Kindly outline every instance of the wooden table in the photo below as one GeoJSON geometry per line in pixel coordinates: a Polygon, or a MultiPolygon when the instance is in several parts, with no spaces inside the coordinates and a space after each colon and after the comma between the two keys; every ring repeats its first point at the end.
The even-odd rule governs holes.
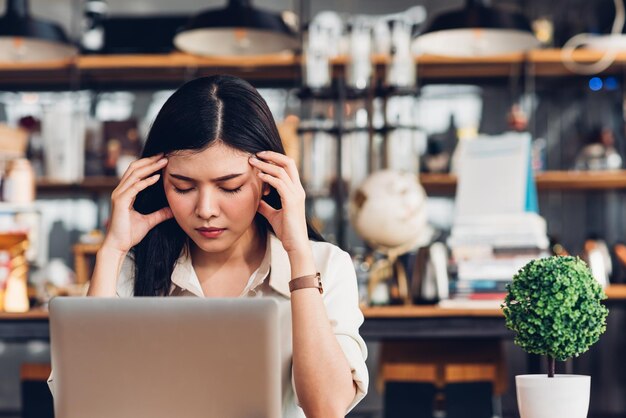
{"type": "MultiPolygon", "coordinates": [[[[362,336],[367,340],[441,338],[510,338],[514,335],[504,325],[504,317],[500,309],[470,309],[442,308],[437,306],[426,305],[422,306],[391,306],[363,308],[365,321],[360,330],[362,336]]],[[[48,311],[42,310],[35,310],[30,312],[21,314],[0,313],[0,341],[21,341],[38,340],[49,341],[48,311]]],[[[626,284],[617,284],[607,287],[606,292],[609,299],[605,302],[609,305],[626,302],[626,284]]]]}
{"type": "MultiPolygon", "coordinates": [[[[422,306],[391,306],[362,308],[366,320],[360,331],[364,339],[403,339],[436,338],[510,338],[514,335],[504,325],[504,317],[501,309],[443,308],[431,305],[422,306]]],[[[605,301],[609,306],[626,301],[626,284],[615,284],[609,286],[604,290],[609,298],[605,301]]]]}
{"type": "MultiPolygon", "coordinates": [[[[498,310],[475,310],[445,309],[434,306],[420,306],[404,307],[390,306],[387,307],[364,308],[365,321],[360,330],[361,334],[366,340],[432,338],[508,338],[513,335],[505,328],[502,313],[498,310]]],[[[21,314],[0,313],[0,340],[8,341],[49,340],[48,312],[44,310],[35,311],[21,314]]]]}
{"type": "Polygon", "coordinates": [[[363,308],[365,321],[360,330],[361,335],[367,340],[455,338],[512,338],[513,334],[504,325],[504,317],[500,309],[461,309],[443,308],[431,305],[421,306],[392,306],[363,308]]]}

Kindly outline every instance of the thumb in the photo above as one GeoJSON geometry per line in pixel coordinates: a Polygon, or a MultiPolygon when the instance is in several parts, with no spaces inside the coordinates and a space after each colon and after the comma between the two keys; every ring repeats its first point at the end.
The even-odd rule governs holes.
{"type": "Polygon", "coordinates": [[[157,211],[147,215],[145,217],[149,224],[151,228],[159,224],[164,221],[169,219],[173,217],[173,213],[169,207],[165,207],[157,211]]]}
{"type": "Polygon", "coordinates": [[[268,221],[270,221],[278,211],[272,207],[268,203],[263,200],[261,200],[259,204],[258,211],[261,215],[265,217],[268,221]]]}

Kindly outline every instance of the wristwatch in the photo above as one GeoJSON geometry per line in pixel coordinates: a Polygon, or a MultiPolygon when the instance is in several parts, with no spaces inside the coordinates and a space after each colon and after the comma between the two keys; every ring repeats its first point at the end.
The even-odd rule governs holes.
{"type": "Polygon", "coordinates": [[[289,283],[289,288],[290,292],[300,289],[307,288],[317,288],[322,295],[323,289],[320,272],[315,273],[317,274],[303,276],[296,278],[292,279],[289,283]]]}

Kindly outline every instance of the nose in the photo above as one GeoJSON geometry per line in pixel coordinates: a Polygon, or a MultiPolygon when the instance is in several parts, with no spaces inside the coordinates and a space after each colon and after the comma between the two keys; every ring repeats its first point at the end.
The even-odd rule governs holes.
{"type": "Polygon", "coordinates": [[[210,190],[206,189],[201,189],[199,195],[198,200],[196,204],[195,211],[196,216],[202,219],[209,219],[218,216],[220,212],[219,208],[218,199],[214,192],[210,190]]]}

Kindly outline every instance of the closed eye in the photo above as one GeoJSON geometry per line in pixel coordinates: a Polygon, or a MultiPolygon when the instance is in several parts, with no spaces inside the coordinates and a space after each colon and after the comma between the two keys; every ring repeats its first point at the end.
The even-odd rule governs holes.
{"type": "Polygon", "coordinates": [[[220,189],[225,192],[230,194],[234,194],[240,192],[242,188],[241,186],[234,189],[230,189],[222,188],[220,189]]]}
{"type": "Polygon", "coordinates": [[[194,188],[183,189],[177,188],[179,187],[174,187],[175,192],[180,193],[178,194],[183,194],[187,193],[193,189],[194,188]]]}
{"type": "MultiPolygon", "coordinates": [[[[241,186],[234,189],[220,188],[223,192],[230,194],[234,194],[240,192],[242,188],[241,186]]],[[[174,188],[175,192],[181,194],[185,194],[193,190],[193,188],[183,189],[174,186],[174,188]]]]}

